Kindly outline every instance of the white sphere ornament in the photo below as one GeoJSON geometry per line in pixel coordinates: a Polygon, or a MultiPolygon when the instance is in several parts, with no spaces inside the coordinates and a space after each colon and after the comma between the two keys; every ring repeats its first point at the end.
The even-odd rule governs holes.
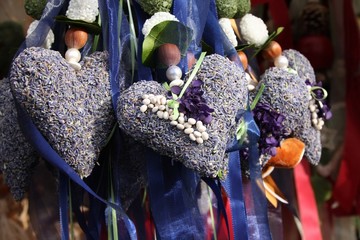
{"type": "Polygon", "coordinates": [[[66,61],[76,70],[80,70],[81,69],[81,65],[77,62],[79,62],[81,58],[81,54],[79,50],[75,48],[71,48],[66,51],[65,56],[66,61]]]}
{"type": "Polygon", "coordinates": [[[287,58],[286,57],[281,55],[282,56],[280,56],[276,58],[275,57],[274,64],[275,66],[282,69],[286,69],[287,68],[289,63],[287,58]]]}
{"type": "Polygon", "coordinates": [[[182,76],[182,72],[181,68],[175,65],[172,66],[171,66],[167,69],[166,73],[166,77],[171,81],[178,79],[180,79],[182,76]]]}

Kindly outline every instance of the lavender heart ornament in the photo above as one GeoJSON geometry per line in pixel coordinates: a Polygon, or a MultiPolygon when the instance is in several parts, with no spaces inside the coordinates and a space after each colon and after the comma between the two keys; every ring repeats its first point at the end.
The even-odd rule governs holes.
{"type": "Polygon", "coordinates": [[[4,175],[6,183],[10,188],[10,190],[16,200],[21,200],[29,185],[33,169],[37,162],[37,156],[34,150],[27,141],[21,131],[17,119],[17,113],[13,96],[10,90],[10,86],[9,79],[0,80],[0,170],[4,175]]]}
{"type": "MultiPolygon", "coordinates": [[[[170,120],[161,118],[151,110],[145,111],[141,108],[143,104],[143,95],[150,94],[167,96],[167,91],[160,83],[153,81],[141,81],[134,84],[126,90],[122,92],[118,100],[118,106],[117,113],[119,126],[124,132],[161,154],[170,157],[174,160],[182,162],[185,166],[198,172],[203,176],[212,177],[221,176],[225,176],[228,170],[228,164],[227,155],[225,152],[227,143],[234,138],[236,126],[235,117],[239,109],[245,109],[248,95],[247,84],[244,71],[238,67],[231,61],[219,55],[214,54],[205,57],[201,65],[200,69],[196,74],[195,79],[202,82],[201,90],[208,106],[214,110],[210,124],[206,126],[206,131],[208,136],[207,140],[199,143],[191,139],[189,133],[184,133],[189,126],[183,128],[178,126],[172,125],[170,120]]],[[[188,116],[184,115],[185,121],[188,116]]]]}
{"type": "Polygon", "coordinates": [[[100,151],[112,129],[115,119],[112,107],[107,60],[107,52],[98,52],[84,58],[81,63],[82,67],[80,71],[75,71],[58,52],[40,48],[32,47],[24,50],[14,61],[11,69],[10,80],[14,96],[32,119],[34,123],[55,151],[82,177],[89,176],[98,158],[100,151]]]}
{"type": "MultiPolygon", "coordinates": [[[[267,69],[261,78],[258,87],[261,83],[265,85],[265,89],[257,105],[267,106],[273,109],[275,112],[284,116],[283,125],[284,134],[286,138],[291,137],[295,137],[303,141],[306,146],[305,151],[305,155],[311,163],[315,164],[319,162],[321,154],[321,150],[320,131],[314,128],[311,121],[311,112],[309,108],[309,104],[311,97],[309,90],[303,78],[302,78],[295,72],[290,72],[286,70],[274,67],[267,69]]],[[[264,165],[271,156],[268,154],[263,154],[260,158],[261,164],[264,165]]],[[[306,72],[301,70],[301,76],[311,76],[306,72]]],[[[250,96],[252,100],[255,96],[253,92],[250,96]]]]}

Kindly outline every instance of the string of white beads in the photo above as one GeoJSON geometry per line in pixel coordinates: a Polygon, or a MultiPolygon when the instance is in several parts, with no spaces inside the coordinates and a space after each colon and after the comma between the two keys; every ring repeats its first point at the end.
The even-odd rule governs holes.
{"type": "Polygon", "coordinates": [[[158,118],[168,120],[170,121],[170,125],[174,126],[178,129],[182,131],[189,136],[190,140],[197,142],[198,144],[202,144],[202,143],[210,138],[209,134],[205,131],[208,129],[204,125],[202,121],[198,121],[193,118],[188,118],[182,113],[179,114],[178,118],[175,118],[173,114],[172,116],[173,110],[167,106],[167,100],[165,96],[161,95],[147,94],[142,95],[142,104],[139,110],[144,113],[148,110],[157,115],[158,118]]]}
{"type": "Polygon", "coordinates": [[[313,98],[309,103],[309,107],[311,114],[311,120],[313,125],[316,129],[320,131],[323,127],[324,123],[324,119],[320,117],[319,119],[318,115],[319,109],[318,110],[318,105],[317,105],[315,100],[313,98]]]}

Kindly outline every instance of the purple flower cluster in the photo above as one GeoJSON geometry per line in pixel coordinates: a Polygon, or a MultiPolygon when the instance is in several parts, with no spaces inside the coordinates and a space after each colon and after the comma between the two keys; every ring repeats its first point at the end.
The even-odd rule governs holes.
{"type": "MultiPolygon", "coordinates": [[[[212,117],[211,113],[215,111],[207,105],[206,101],[203,96],[204,92],[201,88],[203,82],[200,80],[193,80],[183,95],[179,100],[179,112],[181,112],[189,118],[193,118],[201,121],[205,124],[210,124],[212,117]]],[[[171,90],[173,94],[179,95],[181,91],[181,87],[172,87],[171,90]]]]}
{"type": "Polygon", "coordinates": [[[253,111],[254,119],[260,130],[259,149],[262,154],[267,154],[272,156],[276,156],[276,149],[280,144],[281,140],[287,135],[283,127],[283,121],[285,120],[285,116],[279,113],[275,110],[267,103],[263,103],[259,102],[256,106],[253,111]]]}
{"type": "MultiPolygon", "coordinates": [[[[316,101],[316,103],[318,107],[319,110],[318,115],[319,118],[324,118],[322,119],[328,120],[332,117],[332,113],[329,106],[324,98],[324,91],[320,89],[316,89],[312,91],[318,101],[316,101]],[[324,100],[319,100],[322,99],[324,100]],[[321,105],[320,103],[321,101],[321,105]]],[[[306,85],[313,87],[318,87],[322,88],[322,82],[318,82],[314,84],[310,84],[312,83],[308,80],[305,81],[306,85]]]]}

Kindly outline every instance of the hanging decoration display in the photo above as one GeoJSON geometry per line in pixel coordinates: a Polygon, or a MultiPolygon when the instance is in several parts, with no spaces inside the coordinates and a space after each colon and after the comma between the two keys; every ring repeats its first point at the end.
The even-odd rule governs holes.
{"type": "Polygon", "coordinates": [[[68,239],[72,237],[71,226],[75,218],[87,239],[154,239],[190,239],[273,239],[268,216],[268,202],[276,208],[279,202],[289,203],[270,175],[274,168],[294,168],[305,157],[315,166],[320,160],[321,149],[320,134],[325,121],[332,116],[325,100],[328,94],[316,80],[313,68],[305,56],[294,49],[284,49],[275,39],[284,31],[281,26],[271,33],[263,20],[250,13],[251,5],[250,0],[172,0],[168,1],[146,0],[121,1],[73,0],[51,0],[46,3],[39,1],[25,1],[26,12],[37,20],[31,25],[26,39],[13,61],[8,78],[0,82],[1,113],[0,168],[15,198],[21,200],[27,190],[37,160],[46,161],[58,183],[61,238],[68,239]],[[266,58],[272,65],[264,72],[258,72],[256,58],[266,58]]]}

